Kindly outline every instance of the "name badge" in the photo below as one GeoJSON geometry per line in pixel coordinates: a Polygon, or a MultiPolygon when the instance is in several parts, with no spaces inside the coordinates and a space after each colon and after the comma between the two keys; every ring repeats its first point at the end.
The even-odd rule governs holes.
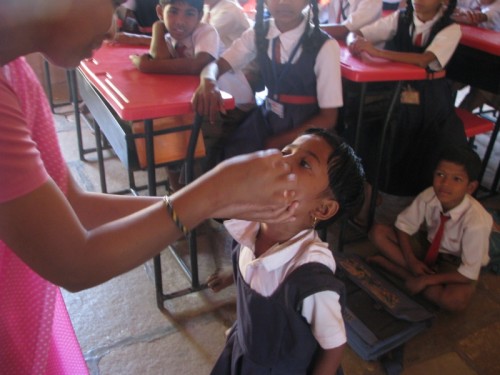
{"type": "Polygon", "coordinates": [[[408,104],[419,105],[420,103],[420,97],[419,92],[409,85],[407,85],[402,91],[400,97],[400,102],[403,104],[408,104]]]}
{"type": "Polygon", "coordinates": [[[284,118],[284,105],[278,102],[273,100],[268,97],[267,99],[266,97],[266,109],[274,113],[280,118],[284,118]]]}

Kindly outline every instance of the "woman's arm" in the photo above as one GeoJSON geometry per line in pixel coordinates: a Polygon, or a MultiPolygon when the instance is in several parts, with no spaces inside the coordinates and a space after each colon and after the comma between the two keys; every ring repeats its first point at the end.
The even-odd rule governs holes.
{"type": "MultiPolygon", "coordinates": [[[[179,237],[181,233],[166,210],[165,203],[157,198],[137,198],[85,193],[72,186],[67,199],[51,179],[34,191],[11,201],[0,204],[0,237],[22,260],[43,277],[72,291],[77,291],[94,286],[137,266],[154,256],[179,237]]],[[[297,204],[292,201],[295,178],[279,152],[276,150],[252,154],[228,160],[173,195],[171,201],[182,223],[189,228],[194,228],[202,221],[210,217],[229,217],[264,220],[291,220],[297,204]]]]}

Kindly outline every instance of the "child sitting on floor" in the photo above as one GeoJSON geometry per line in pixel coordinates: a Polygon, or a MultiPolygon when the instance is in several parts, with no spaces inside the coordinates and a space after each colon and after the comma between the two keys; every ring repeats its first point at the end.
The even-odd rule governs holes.
{"type": "Polygon", "coordinates": [[[410,293],[422,293],[428,299],[444,309],[451,311],[458,311],[466,308],[475,289],[475,282],[478,278],[481,268],[488,263],[489,238],[492,227],[492,217],[477,200],[470,196],[478,186],[477,178],[481,167],[481,159],[470,147],[451,147],[444,151],[434,172],[433,185],[418,195],[409,207],[399,214],[394,227],[378,224],[373,225],[370,238],[382,254],[368,259],[404,280],[410,293]],[[428,251],[421,256],[422,251],[431,243],[428,251]],[[427,233],[419,232],[422,224],[427,233]]]}
{"type": "Polygon", "coordinates": [[[326,130],[312,128],[281,151],[297,177],[298,190],[295,197],[299,203],[296,213],[296,221],[284,224],[272,224],[232,220],[225,223],[227,229],[239,244],[233,255],[234,274],[237,286],[237,321],[230,332],[224,349],[211,374],[260,374],[264,373],[289,374],[334,374],[339,367],[342,351],[346,338],[339,300],[339,282],[334,278],[335,262],[327,243],[321,241],[315,229],[319,223],[325,224],[346,215],[351,215],[362,204],[364,174],[359,160],[348,145],[326,130]]]}

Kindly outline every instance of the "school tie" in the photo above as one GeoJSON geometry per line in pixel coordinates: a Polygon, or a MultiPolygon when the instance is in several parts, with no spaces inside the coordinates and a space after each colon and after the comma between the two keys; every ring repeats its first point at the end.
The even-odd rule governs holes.
{"type": "Polygon", "coordinates": [[[176,53],[178,58],[182,58],[186,57],[185,52],[187,48],[183,43],[178,42],[175,47],[176,53]]]}
{"type": "Polygon", "coordinates": [[[450,219],[450,216],[445,215],[441,213],[440,218],[440,223],[438,229],[434,238],[426,254],[423,262],[429,266],[432,266],[436,261],[438,254],[442,238],[444,231],[444,226],[446,222],[450,219]]]}
{"type": "Polygon", "coordinates": [[[422,46],[422,33],[418,33],[420,34],[417,34],[415,38],[414,45],[419,47],[422,46]]]}
{"type": "Polygon", "coordinates": [[[277,37],[273,40],[273,59],[277,64],[281,64],[281,44],[280,39],[281,38],[277,37]]]}

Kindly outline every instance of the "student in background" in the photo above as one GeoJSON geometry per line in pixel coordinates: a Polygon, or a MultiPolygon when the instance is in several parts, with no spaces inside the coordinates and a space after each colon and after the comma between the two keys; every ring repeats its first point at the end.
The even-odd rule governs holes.
{"type": "Polygon", "coordinates": [[[205,6],[202,21],[215,27],[223,44],[226,49],[237,39],[241,36],[243,32],[250,28],[253,23],[244,12],[242,7],[236,2],[232,0],[205,0],[205,6]]]}
{"type": "Polygon", "coordinates": [[[349,33],[360,29],[360,28],[373,22],[380,18],[382,13],[382,0],[331,0],[320,8],[320,22],[328,27],[328,33],[336,39],[344,40],[349,33]]]}
{"type": "Polygon", "coordinates": [[[258,107],[237,129],[227,143],[224,152],[224,158],[257,150],[276,147],[280,148],[291,142],[308,128],[315,126],[333,130],[337,121],[337,108],[342,105],[340,66],[339,60],[340,54],[338,43],[319,29],[317,1],[299,0],[292,0],[285,2],[277,0],[268,0],[267,6],[272,18],[264,22],[264,0],[259,0],[254,28],[247,31],[225,51],[217,63],[208,65],[202,74],[200,85],[195,94],[193,102],[197,112],[208,117],[211,121],[215,120],[219,112],[223,111],[217,78],[228,71],[240,69],[256,57],[268,92],[265,103],[258,107]],[[310,12],[302,12],[310,6],[310,12]],[[311,13],[313,25],[310,24],[311,13]]]}
{"type": "Polygon", "coordinates": [[[109,0],[45,0],[41,2],[29,0],[1,0],[0,14],[10,21],[0,23],[0,318],[0,366],[2,375],[69,374],[87,375],[88,370],[72,328],[59,287],[77,291],[92,287],[143,264],[181,236],[183,227],[193,228],[209,217],[234,217],[265,221],[291,218],[297,205],[292,202],[295,176],[289,173],[289,166],[277,150],[245,156],[225,162],[184,189],[169,197],[136,197],[84,192],[71,176],[60,151],[52,113],[40,82],[23,56],[40,51],[52,63],[68,68],[76,67],[82,59],[91,57],[94,50],[100,47],[104,39],[113,37],[113,13],[120,2],[109,0]],[[176,211],[177,222],[168,210],[170,206],[176,211]]]}
{"type": "Polygon", "coordinates": [[[488,263],[489,238],[493,222],[492,217],[477,200],[471,196],[478,186],[477,178],[481,167],[481,160],[473,150],[467,146],[450,148],[444,151],[434,172],[433,184],[416,197],[410,206],[399,214],[394,227],[375,224],[370,237],[382,254],[368,259],[405,280],[407,288],[413,293],[422,293],[427,298],[442,308],[451,311],[458,311],[466,308],[474,291],[481,268],[488,263]]]}
{"type": "MultiPolygon", "coordinates": [[[[150,41],[150,48],[149,53],[131,56],[132,63],[141,71],[146,73],[167,74],[199,74],[206,65],[217,58],[224,49],[214,26],[201,22],[203,14],[203,0],[161,0],[157,8],[157,13],[160,20],[153,25],[153,32],[150,41]]],[[[224,124],[220,120],[213,127],[203,123],[203,133],[207,154],[202,167],[203,171],[209,170],[221,160],[218,156],[220,139],[225,139],[225,134],[236,124],[242,121],[254,106],[255,101],[253,92],[242,71],[228,72],[219,78],[219,84],[221,89],[231,94],[234,98],[237,108],[226,115],[224,124]]],[[[167,168],[171,190],[177,191],[184,183],[180,166],[171,166],[167,168]]],[[[121,39],[120,42],[133,43],[132,39],[143,41],[145,37],[128,35],[128,40],[121,39]]]]}
{"type": "Polygon", "coordinates": [[[457,7],[452,16],[452,17],[456,22],[466,24],[477,26],[479,27],[496,31],[500,31],[500,0],[458,0],[457,7]]]}
{"type": "Polygon", "coordinates": [[[119,30],[124,32],[146,34],[151,34],[151,28],[154,22],[158,21],[156,10],[157,0],[127,0],[126,2],[120,5],[117,9],[116,14],[121,24],[119,30]]]}
{"type": "MultiPolygon", "coordinates": [[[[409,204],[415,196],[432,182],[433,170],[444,145],[466,145],[466,138],[462,123],[455,113],[452,91],[446,78],[433,79],[432,72],[444,69],[455,50],[461,36],[460,27],[450,19],[456,4],[455,0],[450,0],[446,8],[440,0],[429,0],[424,3],[408,0],[406,10],[399,10],[363,28],[355,34],[349,42],[349,49],[355,55],[367,54],[373,57],[417,65],[428,70],[430,79],[406,82],[394,115],[390,134],[387,139],[392,140],[384,153],[384,166],[380,180],[382,203],[377,209],[375,220],[382,220],[386,224],[392,224],[400,211],[409,204]]],[[[367,148],[359,151],[361,157],[369,162],[367,148]]],[[[380,106],[374,109],[383,119],[384,113],[380,113],[380,106]]],[[[388,85],[387,94],[393,90],[393,85],[388,85]]],[[[373,143],[373,136],[367,146],[373,143]]]]}
{"type": "Polygon", "coordinates": [[[310,129],[281,151],[297,176],[299,189],[297,195],[300,206],[294,223],[278,225],[268,223],[233,220],[225,222],[226,228],[239,244],[233,254],[234,277],[237,285],[237,320],[230,332],[224,349],[212,371],[212,375],[265,374],[335,374],[339,366],[346,339],[339,295],[341,291],[334,276],[336,265],[327,243],[321,241],[315,229],[319,225],[325,225],[343,216],[349,216],[358,209],[363,199],[363,171],[359,160],[349,146],[331,133],[323,129],[310,129]]]}
{"type": "MultiPolygon", "coordinates": [[[[456,22],[475,26],[495,31],[500,33],[500,0],[459,0],[457,8],[452,17],[456,22]]],[[[472,111],[486,104],[498,110],[500,109],[500,94],[494,93],[473,87],[470,87],[469,91],[458,107],[472,111]]],[[[462,88],[466,86],[458,82],[456,88],[462,88]]]]}

